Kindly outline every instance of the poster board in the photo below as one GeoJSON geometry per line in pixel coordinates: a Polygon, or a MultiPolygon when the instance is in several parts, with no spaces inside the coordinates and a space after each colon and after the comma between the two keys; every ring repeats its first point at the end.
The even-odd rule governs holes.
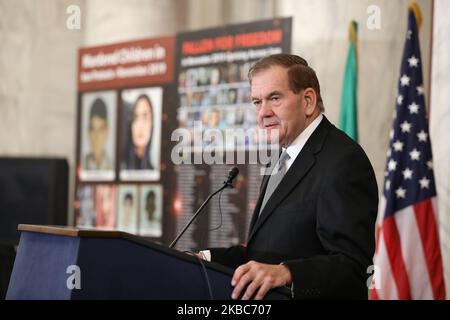
{"type": "Polygon", "coordinates": [[[169,245],[207,196],[221,186],[231,168],[236,165],[241,171],[235,181],[235,188],[226,190],[214,198],[177,244],[179,250],[193,250],[213,246],[226,246],[245,242],[249,222],[258,198],[260,183],[262,178],[260,165],[238,160],[238,154],[248,159],[254,150],[251,136],[242,141],[226,139],[238,130],[251,132],[256,126],[256,115],[250,102],[250,88],[247,77],[248,70],[255,61],[267,55],[291,51],[291,18],[282,18],[181,33],[176,35],[80,49],[79,54],[77,139],[77,164],[74,225],[79,226],[124,230],[169,245]],[[200,125],[200,138],[207,142],[193,145],[190,151],[182,153],[181,162],[175,151],[180,142],[175,133],[181,131],[195,137],[200,125]],[[219,152],[231,154],[236,161],[211,162],[211,142],[221,143],[219,152]],[[204,137],[209,131],[214,137],[204,137]]]}

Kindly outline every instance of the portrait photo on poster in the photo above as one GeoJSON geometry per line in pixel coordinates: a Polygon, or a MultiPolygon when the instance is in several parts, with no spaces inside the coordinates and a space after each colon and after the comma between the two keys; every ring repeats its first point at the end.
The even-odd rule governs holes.
{"type": "Polygon", "coordinates": [[[95,187],[92,185],[79,185],[77,191],[77,198],[75,204],[75,227],[94,227],[96,224],[96,219],[95,196],[95,187]]]}
{"type": "Polygon", "coordinates": [[[162,189],[161,185],[141,185],[140,192],[140,209],[139,230],[139,234],[143,236],[154,237],[162,237],[162,213],[163,209],[162,194],[162,189]]]}
{"type": "Polygon", "coordinates": [[[80,129],[81,133],[80,146],[80,166],[79,177],[81,181],[111,181],[115,179],[115,155],[117,96],[116,91],[100,91],[102,92],[83,93],[81,100],[81,120],[80,129]]]}
{"type": "Polygon", "coordinates": [[[147,88],[131,89],[122,91],[121,101],[122,105],[121,142],[121,146],[120,179],[124,181],[156,181],[160,179],[160,159],[161,137],[161,124],[162,102],[163,89],[160,87],[147,88]]]}
{"type": "Polygon", "coordinates": [[[135,234],[137,233],[138,225],[138,210],[139,206],[138,197],[138,189],[137,185],[121,185],[118,187],[118,191],[117,206],[118,210],[117,221],[117,230],[135,234]]]}
{"type": "Polygon", "coordinates": [[[99,228],[110,230],[115,229],[116,223],[116,186],[111,184],[103,184],[95,186],[95,194],[96,222],[95,226],[99,228]]]}

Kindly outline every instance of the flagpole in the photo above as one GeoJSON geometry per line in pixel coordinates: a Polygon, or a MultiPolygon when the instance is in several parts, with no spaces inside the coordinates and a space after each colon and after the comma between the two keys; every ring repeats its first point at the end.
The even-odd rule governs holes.
{"type": "MultiPolygon", "coordinates": [[[[426,105],[426,110],[428,115],[428,119],[432,118],[430,113],[431,107],[431,80],[432,58],[432,49],[433,29],[433,25],[431,25],[430,49],[429,50],[429,66],[428,79],[429,79],[427,88],[428,94],[427,98],[426,99],[428,103],[426,105]]],[[[408,3],[408,10],[412,10],[413,11],[416,18],[417,25],[419,34],[420,34],[420,30],[422,25],[423,20],[423,16],[420,7],[417,2],[413,0],[409,0],[408,3]]],[[[434,0],[432,0],[432,20],[430,21],[433,21],[434,8],[434,0]]]]}
{"type": "Polygon", "coordinates": [[[413,11],[416,18],[416,21],[419,33],[421,28],[423,20],[421,11],[419,6],[416,1],[410,0],[408,4],[408,9],[413,11]]]}

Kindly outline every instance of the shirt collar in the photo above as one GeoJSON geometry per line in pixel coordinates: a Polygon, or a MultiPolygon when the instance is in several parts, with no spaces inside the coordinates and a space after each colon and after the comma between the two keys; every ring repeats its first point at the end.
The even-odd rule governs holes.
{"type": "Polygon", "coordinates": [[[322,120],[323,119],[323,115],[321,112],[320,115],[301,132],[287,148],[282,148],[282,150],[287,152],[288,153],[290,157],[290,161],[294,161],[308,140],[312,134],[318,126],[322,120]]]}

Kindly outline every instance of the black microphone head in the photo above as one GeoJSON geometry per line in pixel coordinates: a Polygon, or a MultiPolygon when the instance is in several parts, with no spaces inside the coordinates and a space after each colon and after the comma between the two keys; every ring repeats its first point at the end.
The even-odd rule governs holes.
{"type": "Polygon", "coordinates": [[[228,177],[228,181],[231,182],[239,173],[239,169],[237,167],[233,167],[229,172],[228,177]]]}

